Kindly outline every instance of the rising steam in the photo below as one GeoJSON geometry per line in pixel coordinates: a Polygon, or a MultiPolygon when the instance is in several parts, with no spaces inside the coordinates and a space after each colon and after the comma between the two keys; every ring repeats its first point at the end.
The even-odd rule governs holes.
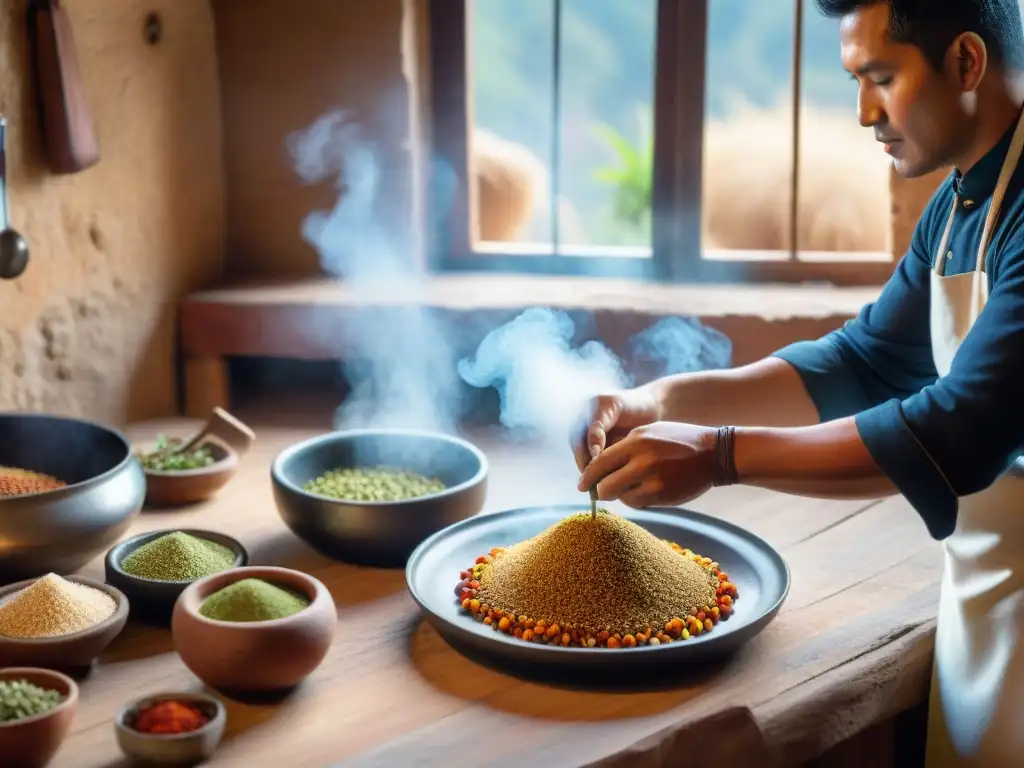
{"type": "Polygon", "coordinates": [[[343,366],[351,391],[335,415],[335,428],[370,427],[427,429],[454,432],[460,388],[449,332],[438,316],[419,305],[422,298],[417,271],[410,266],[416,248],[409,234],[382,222],[382,174],[376,146],[343,111],[333,111],[287,139],[296,172],[306,184],[319,183],[334,177],[339,194],[333,210],[311,212],[302,223],[302,236],[317,250],[324,272],[346,280],[348,288],[360,296],[359,309],[353,311],[353,322],[333,331],[342,336],[349,353],[343,366]],[[392,305],[381,308],[378,298],[392,305]]]}
{"type": "Polygon", "coordinates": [[[459,360],[458,372],[466,383],[479,388],[496,387],[501,401],[501,423],[508,428],[527,431],[547,441],[564,445],[577,417],[590,397],[626,386],[630,383],[618,358],[603,345],[595,341],[587,342],[578,349],[571,348],[576,326],[566,313],[532,307],[507,324],[487,334],[473,357],[459,360]]]}
{"type": "MultiPolygon", "coordinates": [[[[346,280],[347,287],[360,297],[358,321],[332,331],[342,335],[350,352],[343,365],[352,390],[336,414],[335,428],[363,426],[420,428],[456,432],[465,384],[477,388],[495,387],[500,396],[502,425],[563,446],[574,421],[591,396],[633,384],[616,355],[596,340],[574,347],[575,324],[566,313],[534,307],[486,335],[473,356],[459,358],[467,342],[465,328],[446,322],[426,305],[418,271],[410,264],[416,248],[412,237],[387,223],[378,148],[343,111],[334,111],[289,137],[288,144],[296,173],[308,185],[334,179],[339,198],[331,211],[313,211],[302,224],[302,237],[316,249],[325,272],[346,280]]],[[[655,376],[729,366],[732,350],[728,338],[693,319],[665,318],[630,340],[631,355],[655,376]]],[[[453,184],[432,188],[431,195],[454,195],[453,184]]],[[[434,179],[450,179],[451,175],[433,173],[434,179]]]]}

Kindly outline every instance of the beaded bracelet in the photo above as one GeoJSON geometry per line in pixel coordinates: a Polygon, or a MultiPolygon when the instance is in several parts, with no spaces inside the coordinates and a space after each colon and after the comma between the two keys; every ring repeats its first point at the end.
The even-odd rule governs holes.
{"type": "Polygon", "coordinates": [[[712,482],[714,487],[738,484],[738,474],[736,469],[734,448],[735,428],[730,426],[717,428],[715,446],[715,458],[713,467],[712,482]]]}

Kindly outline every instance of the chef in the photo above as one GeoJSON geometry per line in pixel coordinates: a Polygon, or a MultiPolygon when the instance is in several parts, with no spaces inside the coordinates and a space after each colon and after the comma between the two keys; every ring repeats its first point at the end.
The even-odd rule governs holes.
{"type": "Polygon", "coordinates": [[[902,493],[945,549],[928,730],[927,768],[1006,768],[1024,765],[1024,459],[1024,328],[1024,97],[1018,87],[1024,67],[1024,37],[1017,0],[816,0],[819,11],[839,19],[842,63],[857,83],[859,122],[874,131],[897,172],[910,179],[948,166],[953,169],[934,194],[915,229],[910,246],[878,298],[841,329],[818,340],[794,344],[761,361],[735,369],[671,376],[641,387],[596,398],[575,444],[583,491],[597,483],[599,497],[637,507],[685,503],[715,486],[743,484],[815,498],[873,498],[902,493]]]}

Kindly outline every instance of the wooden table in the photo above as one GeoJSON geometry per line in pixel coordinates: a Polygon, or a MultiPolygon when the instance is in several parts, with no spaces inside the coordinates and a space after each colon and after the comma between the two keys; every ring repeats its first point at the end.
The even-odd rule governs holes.
{"type": "MultiPolygon", "coordinates": [[[[481,667],[458,655],[423,621],[405,589],[404,572],[359,568],[321,558],[289,532],[277,516],[271,496],[268,467],[277,450],[318,430],[256,425],[259,438],[235,480],[213,502],[184,511],[144,512],[133,525],[132,533],[171,526],[203,527],[231,533],[249,548],[253,564],[276,564],[304,570],[325,581],[337,603],[340,622],[336,641],[323,665],[288,700],[272,706],[228,702],[227,734],[212,764],[220,766],[475,766],[674,765],[703,756],[717,766],[770,766],[779,755],[792,765],[810,759],[846,737],[925,699],[941,567],[941,552],[902,498],[876,502],[821,502],[743,488],[718,489],[691,505],[747,527],[779,548],[790,564],[794,583],[779,617],[737,657],[705,680],[658,692],[596,693],[528,683],[481,667]]],[[[122,765],[111,722],[125,699],[152,692],[202,688],[174,652],[170,632],[129,624],[82,686],[79,711],[71,734],[52,764],[56,768],[95,768],[122,765]]],[[[581,501],[574,488],[575,470],[567,450],[551,453],[512,448],[484,434],[474,437],[493,462],[488,509],[581,501]]],[[[159,430],[186,430],[192,423],[146,424],[129,431],[134,439],[150,438],[159,430]]],[[[102,557],[81,572],[102,579],[102,557]]]]}

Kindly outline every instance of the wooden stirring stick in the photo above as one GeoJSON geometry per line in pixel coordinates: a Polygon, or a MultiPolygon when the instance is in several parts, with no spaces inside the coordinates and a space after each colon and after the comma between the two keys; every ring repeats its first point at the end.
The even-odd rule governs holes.
{"type": "MultiPolygon", "coordinates": [[[[597,484],[595,481],[595,484],[590,487],[589,492],[591,507],[592,520],[596,520],[597,504],[598,499],[597,484]]],[[[596,446],[591,446],[590,449],[591,457],[591,461],[599,455],[600,449],[596,446]]]]}
{"type": "Polygon", "coordinates": [[[201,430],[189,441],[166,452],[165,456],[186,452],[196,447],[203,441],[210,437],[218,438],[227,444],[239,453],[245,453],[255,439],[255,434],[253,430],[235,417],[219,407],[215,407],[210,418],[201,430]]]}

